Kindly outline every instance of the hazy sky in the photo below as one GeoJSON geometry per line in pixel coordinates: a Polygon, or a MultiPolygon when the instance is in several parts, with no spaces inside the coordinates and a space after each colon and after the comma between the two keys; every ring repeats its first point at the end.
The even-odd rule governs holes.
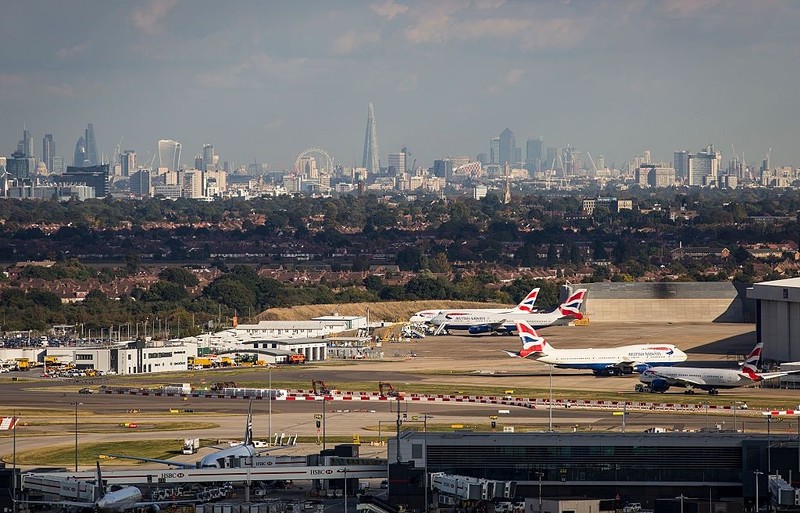
{"type": "Polygon", "coordinates": [[[297,155],[308,147],[322,147],[347,166],[361,163],[368,103],[374,104],[382,165],[405,144],[421,166],[438,157],[488,152],[489,139],[510,127],[523,151],[526,139],[542,135],[545,146],[573,146],[619,164],[649,148],[655,160],[671,160],[674,149],[698,150],[711,142],[722,151],[724,163],[732,156],[731,144],[750,162],[760,161],[771,146],[772,165],[800,165],[800,2],[793,0],[551,0],[252,0],[4,0],[0,24],[0,154],[11,155],[25,125],[33,133],[35,153],[40,156],[43,133],[54,133],[58,153],[71,165],[75,143],[88,122],[93,122],[99,149],[111,156],[117,144],[136,150],[140,162],[155,153],[158,138],[176,139],[183,144],[183,162],[191,164],[204,143],[213,143],[221,159],[240,164],[257,160],[279,169],[292,165],[297,155]]]}

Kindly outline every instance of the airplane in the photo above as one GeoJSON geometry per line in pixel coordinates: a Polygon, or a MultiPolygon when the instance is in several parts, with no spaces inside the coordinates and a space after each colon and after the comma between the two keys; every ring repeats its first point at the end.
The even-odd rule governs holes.
{"type": "Polygon", "coordinates": [[[116,458],[129,459],[146,462],[159,463],[174,467],[185,468],[226,468],[226,463],[230,458],[251,457],[261,454],[265,450],[258,450],[255,446],[253,435],[252,406],[252,399],[248,409],[247,420],[243,442],[220,450],[217,452],[204,456],[199,462],[193,463],[188,463],[168,460],[124,455],[108,455],[116,458]]]}
{"type": "Polygon", "coordinates": [[[589,369],[597,376],[605,376],[630,374],[634,371],[641,372],[654,364],[669,365],[685,361],[688,356],[672,344],[639,344],[597,349],[592,348],[558,349],[554,348],[525,321],[518,321],[517,328],[523,348],[519,351],[505,351],[509,356],[530,359],[562,369],[589,369]]]}
{"type": "Polygon", "coordinates": [[[500,314],[518,311],[523,312],[532,312],[534,304],[538,296],[540,288],[535,288],[523,298],[517,306],[511,309],[507,308],[481,309],[445,310],[425,310],[417,312],[409,318],[409,322],[424,322],[429,323],[434,318],[442,314],[446,314],[450,312],[469,312],[476,315],[485,314],[500,314]]]}
{"type": "Polygon", "coordinates": [[[438,326],[437,333],[445,329],[466,330],[471,334],[502,332],[509,334],[516,330],[516,321],[525,321],[532,326],[540,328],[550,326],[561,322],[566,318],[583,319],[583,314],[580,310],[588,289],[578,289],[567,298],[564,302],[551,312],[535,312],[531,309],[526,310],[518,309],[501,313],[473,313],[468,310],[449,311],[438,315],[430,320],[431,324],[438,326]]]}
{"type": "Polygon", "coordinates": [[[108,491],[104,488],[99,461],[97,461],[96,474],[93,490],[93,501],[77,501],[61,499],[56,501],[32,500],[20,500],[20,502],[31,504],[42,504],[57,505],[63,507],[70,507],[91,509],[96,512],[111,513],[121,513],[132,509],[145,508],[154,513],[159,512],[162,505],[185,504],[196,503],[196,500],[143,501],[141,490],[135,486],[125,486],[114,490],[108,491]]]}
{"type": "Polygon", "coordinates": [[[641,391],[664,392],[673,386],[686,388],[684,394],[693,394],[695,388],[706,390],[711,395],[717,395],[720,389],[741,387],[753,385],[764,380],[768,380],[795,373],[800,371],[773,372],[759,373],[757,365],[761,357],[763,343],[758,343],[742,364],[740,369],[732,369],[673,367],[652,367],[643,371],[639,380],[649,388],[637,386],[637,390],[641,391]]]}

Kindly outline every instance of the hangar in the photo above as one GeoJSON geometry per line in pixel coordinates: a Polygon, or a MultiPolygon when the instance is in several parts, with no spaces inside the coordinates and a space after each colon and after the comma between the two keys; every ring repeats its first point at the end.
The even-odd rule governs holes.
{"type": "Polygon", "coordinates": [[[670,322],[752,322],[752,308],[745,299],[744,286],[740,287],[729,282],[598,282],[579,285],[587,290],[585,310],[591,321],[608,322],[634,322],[644,320],[670,322]]]}
{"type": "Polygon", "coordinates": [[[755,300],[756,322],[756,336],[758,342],[764,342],[762,353],[763,359],[781,362],[795,362],[800,361],[800,278],[791,278],[754,284],[748,291],[748,298],[755,300]]]}

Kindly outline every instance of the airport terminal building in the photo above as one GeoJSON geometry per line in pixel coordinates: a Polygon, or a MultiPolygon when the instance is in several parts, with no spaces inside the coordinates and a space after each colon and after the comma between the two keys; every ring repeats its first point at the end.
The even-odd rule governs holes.
{"type": "MultiPolygon", "coordinates": [[[[401,464],[390,466],[390,483],[416,481],[403,476],[413,474],[408,467],[423,472],[467,476],[515,483],[518,497],[536,497],[540,485],[545,497],[585,497],[608,498],[621,497],[623,501],[641,502],[647,509],[652,509],[655,499],[683,495],[690,497],[711,497],[715,500],[730,498],[754,498],[757,478],[762,492],[767,489],[767,468],[798,481],[798,460],[800,456],[796,437],[728,432],[698,433],[477,433],[471,432],[431,433],[406,431],[389,441],[388,458],[401,464]]],[[[413,486],[399,486],[396,493],[406,494],[392,502],[413,504],[413,486]]]]}

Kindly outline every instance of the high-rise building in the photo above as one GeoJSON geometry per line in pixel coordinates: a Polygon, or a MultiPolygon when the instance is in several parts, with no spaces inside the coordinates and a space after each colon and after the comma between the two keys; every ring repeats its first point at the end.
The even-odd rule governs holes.
{"type": "Polygon", "coordinates": [[[525,167],[530,172],[540,171],[542,162],[542,150],[543,140],[541,136],[536,139],[528,139],[526,143],[526,152],[525,167]]]}
{"type": "MultiPolygon", "coordinates": [[[[93,124],[89,123],[85,131],[85,143],[86,159],[88,162],[87,166],[95,166],[100,164],[98,156],[96,141],[93,128],[93,124]]],[[[97,197],[101,197],[99,193],[97,197]]]]}
{"type": "Polygon", "coordinates": [[[399,176],[406,172],[406,152],[401,152],[399,153],[390,153],[388,156],[388,166],[387,171],[390,176],[399,176]]]}
{"type": "Polygon", "coordinates": [[[136,170],[136,155],[135,150],[126,150],[119,155],[120,163],[120,174],[125,177],[130,177],[132,173],[136,170]]]}
{"type": "Polygon", "coordinates": [[[490,143],[489,162],[490,165],[496,165],[500,164],[500,149],[500,141],[499,137],[495,137],[490,139],[490,143]]]}
{"type": "Polygon", "coordinates": [[[714,150],[713,145],[709,145],[705,150],[697,153],[688,155],[688,185],[701,186],[707,186],[716,185],[718,178],[719,167],[721,162],[721,152],[714,150]]]}
{"type": "Polygon", "coordinates": [[[140,196],[149,196],[151,187],[150,180],[150,170],[138,170],[130,175],[130,181],[129,179],[131,193],[140,196]]]}
{"type": "Polygon", "coordinates": [[[74,167],[82,167],[88,165],[85,140],[84,136],[80,136],[78,140],[75,147],[74,157],[73,164],[74,167]]]}
{"type": "Polygon", "coordinates": [[[54,180],[58,183],[69,184],[81,183],[94,188],[95,192],[95,197],[100,198],[107,196],[109,192],[110,179],[109,174],[110,169],[108,164],[102,164],[104,165],[73,167],[68,165],[66,172],[54,180]]]}
{"type": "Polygon", "coordinates": [[[181,144],[173,140],[159,140],[158,143],[159,168],[165,168],[172,171],[178,171],[180,164],[181,144]]]}
{"type": "Polygon", "coordinates": [[[673,166],[676,175],[676,179],[680,181],[685,181],[688,176],[688,162],[689,152],[685,150],[681,150],[679,151],[675,151],[673,155],[673,166]]]}
{"type": "Polygon", "coordinates": [[[28,130],[24,128],[23,132],[23,136],[22,140],[18,144],[18,153],[22,153],[26,157],[34,157],[33,148],[33,138],[28,130]]]}
{"type": "Polygon", "coordinates": [[[214,146],[211,144],[205,144],[202,148],[202,155],[203,167],[198,169],[205,171],[210,169],[215,164],[214,159],[215,154],[214,151],[214,146]]]}
{"type": "Polygon", "coordinates": [[[52,174],[56,173],[54,164],[55,150],[55,146],[54,139],[52,134],[45,134],[43,139],[43,143],[42,160],[45,164],[49,173],[52,174]]]}
{"type": "Polygon", "coordinates": [[[380,172],[380,165],[378,141],[373,105],[370,101],[368,108],[368,115],[362,163],[362,167],[367,169],[368,174],[376,174],[380,172]]]}
{"type": "Polygon", "coordinates": [[[11,178],[21,179],[28,178],[35,170],[35,158],[25,156],[24,152],[16,151],[11,156],[6,162],[6,170],[11,178]]]}
{"type": "Polygon", "coordinates": [[[500,165],[511,164],[513,167],[517,162],[516,160],[517,152],[514,134],[508,127],[501,132],[499,139],[499,162],[496,163],[500,165]]]}

